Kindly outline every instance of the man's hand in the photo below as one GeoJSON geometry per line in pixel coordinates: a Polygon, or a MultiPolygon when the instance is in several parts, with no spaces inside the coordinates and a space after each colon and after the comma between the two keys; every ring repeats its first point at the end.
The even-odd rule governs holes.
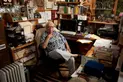
{"type": "Polygon", "coordinates": [[[52,33],[48,34],[47,38],[48,37],[49,38],[53,37],[53,34],[52,33]]]}
{"type": "Polygon", "coordinates": [[[71,52],[71,49],[69,48],[67,48],[67,51],[71,52]]]}
{"type": "Polygon", "coordinates": [[[53,35],[51,32],[50,34],[48,34],[43,44],[42,43],[42,47],[44,50],[47,46],[50,38],[54,36],[53,35]]]}
{"type": "Polygon", "coordinates": [[[67,42],[65,44],[67,51],[71,52],[71,50],[67,42]]]}

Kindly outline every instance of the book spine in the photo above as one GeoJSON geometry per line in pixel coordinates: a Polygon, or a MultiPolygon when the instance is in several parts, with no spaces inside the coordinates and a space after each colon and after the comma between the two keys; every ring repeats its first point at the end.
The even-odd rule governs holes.
{"type": "Polygon", "coordinates": [[[67,13],[67,6],[64,6],[64,13],[67,13]]]}

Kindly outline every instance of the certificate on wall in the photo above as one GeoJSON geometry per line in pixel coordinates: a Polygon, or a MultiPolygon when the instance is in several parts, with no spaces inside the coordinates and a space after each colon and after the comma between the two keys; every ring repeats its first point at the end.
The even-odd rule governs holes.
{"type": "Polygon", "coordinates": [[[46,5],[47,10],[48,9],[52,9],[54,3],[50,1],[48,1],[46,5]]]}
{"type": "Polygon", "coordinates": [[[45,16],[47,20],[51,20],[51,11],[45,11],[45,16]]]}

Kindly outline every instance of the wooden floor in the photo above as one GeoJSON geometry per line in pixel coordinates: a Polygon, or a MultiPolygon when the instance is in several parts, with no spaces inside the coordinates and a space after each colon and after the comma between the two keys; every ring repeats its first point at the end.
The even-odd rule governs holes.
{"type": "MultiPolygon", "coordinates": [[[[64,68],[60,69],[62,71],[60,71],[62,75],[62,77],[60,76],[59,75],[58,71],[55,71],[50,68],[51,67],[46,67],[42,64],[43,65],[40,65],[32,69],[30,69],[31,81],[32,82],[66,82],[71,78],[69,77],[68,76],[69,72],[68,69],[64,68]]],[[[82,58],[79,57],[75,58],[76,63],[75,61],[76,69],[78,68],[80,64],[80,59],[82,58]]]]}

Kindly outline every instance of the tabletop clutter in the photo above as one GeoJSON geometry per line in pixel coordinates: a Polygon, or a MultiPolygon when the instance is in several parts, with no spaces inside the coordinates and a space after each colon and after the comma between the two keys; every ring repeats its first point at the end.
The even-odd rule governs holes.
{"type": "Polygon", "coordinates": [[[94,51],[93,52],[92,57],[90,57],[82,55],[81,58],[81,63],[79,67],[75,72],[77,75],[77,76],[73,74],[72,78],[73,76],[74,78],[76,77],[85,79],[86,81],[93,82],[105,82],[103,78],[102,80],[102,76],[104,75],[104,71],[103,73],[105,67],[112,67],[112,63],[113,59],[118,57],[119,53],[119,49],[120,49],[117,45],[113,45],[111,44],[112,40],[104,39],[98,39],[100,40],[96,40],[93,46],[94,47],[94,51]]]}

